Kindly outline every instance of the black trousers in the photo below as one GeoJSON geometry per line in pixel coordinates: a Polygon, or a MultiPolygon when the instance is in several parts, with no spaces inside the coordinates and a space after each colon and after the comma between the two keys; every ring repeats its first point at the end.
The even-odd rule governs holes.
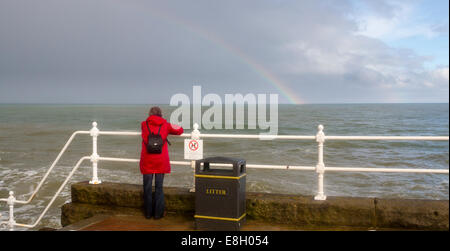
{"type": "Polygon", "coordinates": [[[143,175],[144,201],[144,212],[146,217],[149,218],[153,216],[156,218],[160,218],[163,217],[165,204],[164,199],[163,189],[164,173],[159,174],[147,174],[143,175]],[[153,177],[155,177],[155,189],[154,204],[152,198],[152,185],[153,177]]]}

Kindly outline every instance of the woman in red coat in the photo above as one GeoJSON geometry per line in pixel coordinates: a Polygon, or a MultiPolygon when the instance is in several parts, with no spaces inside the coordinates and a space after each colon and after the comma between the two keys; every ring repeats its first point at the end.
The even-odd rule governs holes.
{"type": "Polygon", "coordinates": [[[167,136],[170,134],[175,135],[179,135],[183,133],[183,128],[169,123],[162,117],[162,113],[160,107],[152,107],[149,113],[149,117],[141,123],[142,139],[142,147],[140,161],[140,170],[143,175],[144,197],[144,210],[146,218],[151,218],[152,214],[157,219],[163,218],[164,212],[164,205],[163,182],[165,173],[170,173],[171,169],[167,143],[167,136]],[[160,134],[164,143],[163,144],[161,153],[147,153],[147,143],[149,134],[149,130],[154,134],[160,134]],[[152,182],[154,176],[155,178],[155,209],[152,208],[152,182]]]}

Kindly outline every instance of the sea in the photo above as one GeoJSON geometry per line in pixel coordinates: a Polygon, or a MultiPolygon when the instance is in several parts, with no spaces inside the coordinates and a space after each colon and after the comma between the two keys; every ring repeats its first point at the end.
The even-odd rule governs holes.
{"type": "MultiPolygon", "coordinates": [[[[19,200],[27,200],[74,130],[91,130],[93,120],[97,122],[99,130],[118,131],[140,131],[140,122],[146,119],[150,105],[0,104],[0,198],[7,198],[9,191],[13,191],[19,200]]],[[[278,135],[316,135],[318,125],[323,124],[325,135],[342,136],[374,135],[401,136],[449,136],[449,108],[448,104],[306,104],[302,105],[278,105],[278,135]]],[[[343,167],[408,168],[449,169],[449,141],[330,141],[324,145],[324,161],[326,166],[343,167]]],[[[449,174],[386,173],[327,172],[324,179],[324,188],[326,196],[341,196],[443,200],[449,200],[449,174]]],[[[243,158],[250,164],[262,164],[315,166],[317,162],[317,143],[313,140],[204,139],[204,157],[221,156],[243,158]]],[[[92,138],[88,135],[78,135],[71,144],[33,201],[26,205],[16,205],[15,212],[16,222],[32,225],[41,213],[80,157],[92,155],[92,138]]],[[[312,196],[317,192],[317,174],[312,171],[255,169],[247,168],[247,191],[270,193],[297,194],[312,196]]],[[[103,157],[140,158],[141,136],[119,136],[101,135],[98,139],[98,154],[103,157]]],[[[70,184],[91,179],[92,173],[91,163],[87,161],[79,169],[35,230],[45,227],[60,228],[61,206],[70,201],[70,184]]],[[[102,181],[142,184],[142,177],[137,163],[99,162],[98,175],[102,181]]],[[[193,172],[189,166],[172,166],[172,172],[165,176],[164,186],[190,188],[193,183],[193,172]]],[[[184,138],[171,136],[170,159],[184,161],[184,138]]],[[[248,129],[246,124],[245,129],[223,130],[200,128],[201,133],[258,134],[266,131],[262,129],[248,129]]],[[[165,119],[178,107],[161,105],[165,119]]],[[[0,212],[6,221],[8,214],[8,208],[5,202],[0,202],[0,212]]]]}

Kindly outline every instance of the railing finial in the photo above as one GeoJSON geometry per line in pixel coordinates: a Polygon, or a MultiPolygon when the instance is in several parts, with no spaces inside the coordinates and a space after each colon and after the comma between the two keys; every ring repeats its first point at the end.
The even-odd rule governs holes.
{"type": "Polygon", "coordinates": [[[324,130],[324,126],[320,124],[319,126],[318,124],[318,133],[316,135],[316,142],[321,143],[323,144],[325,140],[325,135],[323,131],[324,130]]]}
{"type": "Polygon", "coordinates": [[[200,139],[200,131],[198,130],[199,126],[197,123],[194,123],[193,128],[193,132],[192,130],[191,137],[192,139],[196,139],[196,140],[200,139]]]}
{"type": "Polygon", "coordinates": [[[319,132],[322,132],[324,128],[324,126],[320,124],[319,126],[318,124],[318,128],[319,132]]]}
{"type": "Polygon", "coordinates": [[[95,137],[97,137],[99,134],[99,129],[97,127],[97,122],[94,121],[92,124],[92,127],[90,131],[90,136],[95,137]]]}

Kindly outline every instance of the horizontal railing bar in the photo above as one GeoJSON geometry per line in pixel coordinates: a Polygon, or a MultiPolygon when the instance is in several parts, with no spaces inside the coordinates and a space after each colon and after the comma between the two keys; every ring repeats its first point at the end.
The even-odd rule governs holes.
{"type": "Polygon", "coordinates": [[[121,158],[105,157],[99,157],[98,160],[110,161],[121,162],[138,162],[141,160],[137,159],[121,158]]]}
{"type": "MultiPolygon", "coordinates": [[[[277,165],[271,165],[251,164],[247,164],[246,167],[251,168],[272,169],[284,169],[301,170],[305,170],[314,171],[316,167],[312,166],[299,166],[277,165]]],[[[135,163],[140,161],[139,159],[119,158],[104,157],[100,157],[97,159],[106,161],[127,162],[131,162],[135,163]]],[[[170,161],[171,165],[189,166],[191,165],[191,161],[170,161]]],[[[228,167],[233,165],[230,164],[211,163],[211,166],[224,167],[228,167]]]]}
{"type": "MultiPolygon", "coordinates": [[[[449,136],[325,136],[325,140],[397,140],[420,141],[449,141],[449,136]]],[[[317,136],[299,135],[260,135],[238,134],[200,134],[200,138],[228,138],[251,139],[277,139],[284,140],[315,140],[317,136]]],[[[138,136],[142,134],[139,132],[131,132],[109,131],[99,131],[99,135],[113,135],[134,136],[138,136]]],[[[179,137],[191,137],[191,134],[185,133],[179,137]]]]}
{"type": "Polygon", "coordinates": [[[138,136],[142,134],[139,132],[133,132],[117,131],[99,131],[98,134],[101,135],[114,135],[131,136],[138,136]]]}
{"type": "MultiPolygon", "coordinates": [[[[410,169],[388,168],[375,168],[353,167],[325,167],[326,172],[334,171],[351,172],[378,172],[401,173],[425,173],[448,174],[450,171],[446,169],[410,169]]],[[[311,166],[302,166],[280,165],[271,165],[251,164],[247,164],[246,167],[249,168],[272,169],[300,170],[311,171],[315,171],[317,167],[311,166]]],[[[99,157],[99,160],[111,161],[122,162],[139,162],[139,159],[114,158],[108,157],[99,157]]],[[[181,165],[190,166],[192,162],[186,161],[169,161],[173,165],[181,165]]],[[[211,166],[224,167],[228,167],[233,166],[230,164],[212,163],[211,166]]]]}
{"type": "Polygon", "coordinates": [[[278,139],[305,140],[313,140],[317,138],[315,136],[311,136],[291,135],[255,135],[235,134],[199,134],[200,138],[229,138],[250,139],[278,139]]]}
{"type": "MultiPolygon", "coordinates": [[[[141,132],[134,132],[116,131],[99,131],[99,135],[110,135],[127,136],[140,136],[141,134],[141,132]]],[[[173,136],[186,137],[191,137],[191,134],[188,134],[184,133],[180,135],[175,135],[173,136]]]]}
{"type": "Polygon", "coordinates": [[[445,174],[449,174],[449,170],[447,169],[410,169],[388,168],[374,168],[354,167],[325,167],[325,171],[328,172],[334,172],[332,171],[339,172],[377,172],[398,173],[428,173],[445,174]]]}
{"type": "Polygon", "coordinates": [[[325,136],[325,140],[401,140],[420,141],[449,141],[449,137],[447,136],[325,136]]]}
{"type": "MultiPolygon", "coordinates": [[[[279,165],[272,165],[252,164],[246,164],[247,169],[248,168],[263,169],[282,169],[286,170],[290,169],[295,170],[301,170],[314,171],[316,168],[313,166],[299,166],[279,165]]],[[[212,166],[221,167],[230,167],[233,165],[231,164],[213,163],[209,164],[212,166]]],[[[179,163],[179,165],[186,165],[184,164],[190,165],[189,161],[185,163],[179,163]]]]}
{"type": "Polygon", "coordinates": [[[294,170],[298,170],[313,171],[317,168],[313,166],[298,166],[280,165],[267,165],[253,164],[249,164],[245,166],[249,168],[272,169],[277,169],[294,170]]]}
{"type": "MultiPolygon", "coordinates": [[[[200,134],[201,139],[202,138],[229,138],[252,139],[293,139],[314,140],[316,136],[311,136],[289,135],[259,135],[237,134],[200,134]]],[[[111,135],[134,136],[138,136],[142,134],[139,132],[127,132],[105,131],[99,131],[100,136],[101,135],[111,135]]],[[[187,137],[185,138],[191,137],[191,134],[185,133],[180,135],[178,136],[180,137],[187,137]]]]}

